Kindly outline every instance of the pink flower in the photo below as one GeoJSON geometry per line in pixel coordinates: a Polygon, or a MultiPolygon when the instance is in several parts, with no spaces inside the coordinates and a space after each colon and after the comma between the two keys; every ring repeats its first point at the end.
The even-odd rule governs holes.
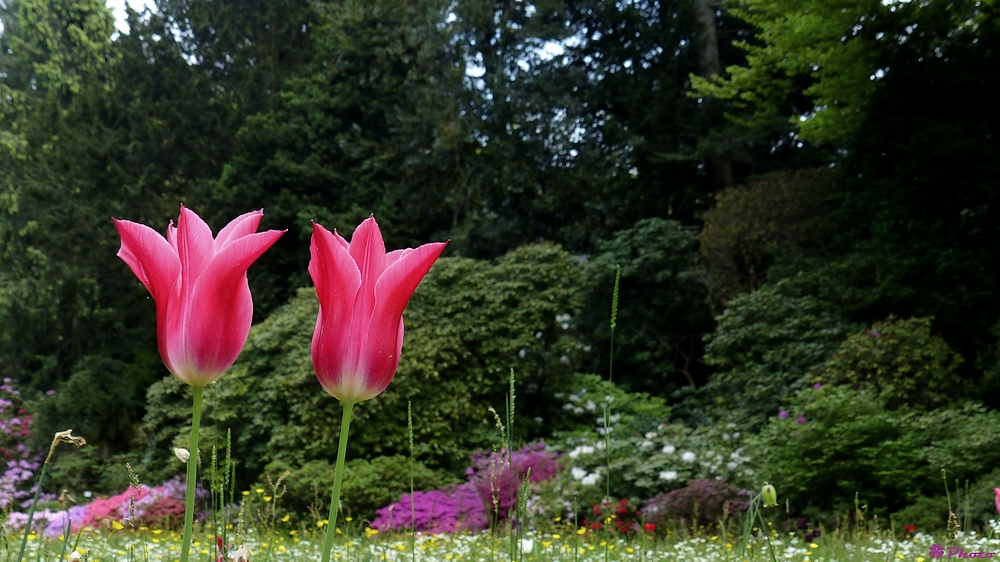
{"type": "Polygon", "coordinates": [[[193,211],[181,206],[177,227],[171,221],[165,238],[148,226],[124,220],[114,221],[123,242],[117,256],[124,260],[150,293],[156,305],[158,345],[162,359],[170,372],[191,386],[202,387],[220,376],[233,364],[245,343],[251,325],[253,306],[246,273],[250,265],[282,235],[284,231],[255,232],[264,212],[259,210],[241,215],[224,227],[214,239],[210,227],[193,211]]]}
{"type": "Polygon", "coordinates": [[[994,488],[995,496],[995,506],[998,512],[999,515],[1000,513],[1000,488],[994,488]]]}
{"type": "Polygon", "coordinates": [[[388,386],[398,367],[403,339],[402,312],[419,283],[442,252],[447,243],[429,243],[414,249],[404,249],[386,253],[382,235],[373,216],[359,224],[349,243],[334,230],[333,234],[314,222],[309,271],[317,290],[320,308],[312,344],[313,365],[320,383],[327,392],[342,402],[352,404],[375,397],[388,386]]]}

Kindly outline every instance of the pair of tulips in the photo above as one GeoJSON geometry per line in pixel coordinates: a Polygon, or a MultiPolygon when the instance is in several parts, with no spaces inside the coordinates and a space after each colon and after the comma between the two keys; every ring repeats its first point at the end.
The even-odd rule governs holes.
{"type": "MultiPolygon", "coordinates": [[[[114,220],[123,244],[118,254],[146,287],[156,304],[158,348],[168,371],[193,388],[194,404],[192,423],[191,452],[197,452],[202,388],[225,373],[232,366],[244,345],[251,326],[253,307],[247,276],[248,267],[279,239],[285,231],[256,232],[264,212],[256,210],[236,218],[214,236],[210,228],[196,213],[182,206],[176,227],[171,221],[165,238],[148,226],[125,220],[114,220]]],[[[399,364],[403,338],[402,312],[421,280],[442,252],[447,243],[430,243],[419,247],[386,252],[381,233],[373,217],[361,222],[349,241],[314,222],[308,270],[315,285],[320,305],[312,346],[313,365],[321,386],[345,406],[327,534],[323,550],[323,562],[329,561],[338,508],[347,438],[353,405],[382,393],[391,381],[399,364]]],[[[183,562],[188,560],[194,509],[197,455],[193,453],[194,462],[188,461],[186,510],[181,556],[183,562]]]]}

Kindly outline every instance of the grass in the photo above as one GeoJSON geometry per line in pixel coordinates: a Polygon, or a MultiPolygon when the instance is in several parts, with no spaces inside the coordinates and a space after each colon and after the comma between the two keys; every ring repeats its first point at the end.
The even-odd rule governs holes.
{"type": "MultiPolygon", "coordinates": [[[[556,526],[547,532],[525,531],[520,534],[520,560],[531,562],[655,561],[660,560],[751,561],[771,559],[767,544],[759,532],[754,533],[745,554],[741,552],[742,537],[717,534],[711,529],[698,529],[686,533],[612,535],[556,526]]],[[[332,560],[359,562],[389,560],[497,562],[511,560],[510,533],[442,534],[418,533],[413,544],[409,533],[384,535],[358,525],[337,533],[332,560]]],[[[888,530],[858,537],[855,532],[843,533],[835,530],[812,542],[805,541],[799,533],[770,532],[770,542],[777,560],[804,561],[931,561],[930,550],[932,544],[948,545],[945,539],[918,532],[914,535],[895,536],[888,530]]],[[[175,562],[180,560],[181,533],[140,528],[135,530],[84,529],[77,548],[85,562],[175,562]]],[[[268,532],[247,531],[244,542],[254,562],[277,561],[314,561],[320,559],[324,530],[300,528],[268,532]]],[[[63,539],[46,540],[33,534],[29,536],[25,560],[58,561],[63,539]]],[[[957,536],[953,543],[969,552],[1000,552],[1000,540],[970,533],[957,536]]],[[[215,562],[218,553],[215,536],[196,531],[192,560],[215,562]]],[[[7,536],[0,557],[3,562],[16,560],[16,542],[7,536]]]]}

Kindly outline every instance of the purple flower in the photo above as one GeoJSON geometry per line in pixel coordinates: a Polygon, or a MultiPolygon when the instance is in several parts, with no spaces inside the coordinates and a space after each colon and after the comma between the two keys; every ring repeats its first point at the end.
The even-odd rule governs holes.
{"type": "Polygon", "coordinates": [[[786,419],[790,416],[787,410],[783,410],[779,411],[778,416],[781,419],[786,419]]]}
{"type": "Polygon", "coordinates": [[[798,425],[803,425],[806,423],[806,419],[803,414],[799,414],[796,421],[798,425]]]}
{"type": "Polygon", "coordinates": [[[813,385],[813,389],[818,389],[822,387],[822,383],[821,383],[818,382],[813,385]]]}

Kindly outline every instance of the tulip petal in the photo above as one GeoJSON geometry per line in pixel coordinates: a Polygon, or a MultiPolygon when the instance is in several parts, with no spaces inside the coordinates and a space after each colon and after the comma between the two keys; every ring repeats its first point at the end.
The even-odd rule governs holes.
{"type": "MultiPolygon", "coordinates": [[[[386,253],[383,238],[374,217],[370,217],[362,222],[352,235],[349,251],[356,263],[361,275],[361,285],[354,300],[353,319],[370,318],[375,305],[375,285],[385,268],[386,253]]],[[[351,334],[347,337],[350,344],[349,353],[353,356],[356,365],[361,365],[364,349],[364,344],[367,334],[366,322],[351,322],[351,334]]]]}
{"type": "Polygon", "coordinates": [[[263,210],[256,210],[241,215],[232,221],[219,232],[216,238],[214,247],[216,252],[221,252],[228,242],[256,232],[263,214],[263,210]]]}
{"type": "Polygon", "coordinates": [[[198,377],[203,373],[211,376],[188,382],[196,386],[202,386],[210,382],[234,362],[242,349],[250,329],[253,311],[253,305],[246,274],[248,268],[285,232],[272,230],[259,233],[252,233],[230,241],[220,253],[214,257],[195,282],[189,301],[185,301],[181,320],[185,328],[183,342],[170,342],[180,346],[188,357],[177,363],[195,369],[188,377],[198,377]]]}
{"type": "MultiPolygon", "coordinates": [[[[310,248],[311,258],[308,269],[317,291],[320,309],[312,343],[312,354],[315,371],[320,382],[327,391],[336,396],[344,372],[354,303],[362,281],[360,270],[346,247],[340,242],[342,238],[313,222],[313,234],[310,248]]],[[[351,375],[357,374],[354,369],[357,363],[353,362],[351,375]]]]}
{"type": "Polygon", "coordinates": [[[419,284],[446,246],[448,242],[427,244],[402,255],[379,277],[375,287],[375,304],[368,330],[363,357],[366,362],[367,372],[381,375],[381,380],[375,381],[369,379],[369,385],[377,388],[380,393],[390,382],[399,362],[402,340],[402,312],[419,284]]]}
{"type": "Polygon", "coordinates": [[[345,250],[349,250],[350,246],[347,240],[340,235],[336,229],[333,230],[333,235],[335,239],[345,250]]]}
{"type": "Polygon", "coordinates": [[[180,262],[176,253],[164,237],[148,226],[125,220],[113,220],[123,242],[117,255],[126,263],[147,289],[159,307],[165,306],[180,272],[180,262]]]}
{"type": "Polygon", "coordinates": [[[215,248],[211,228],[195,213],[182,205],[180,211],[176,235],[177,252],[180,259],[182,276],[180,290],[181,298],[185,304],[189,304],[194,285],[201,274],[211,261],[215,254],[215,248]]]}

